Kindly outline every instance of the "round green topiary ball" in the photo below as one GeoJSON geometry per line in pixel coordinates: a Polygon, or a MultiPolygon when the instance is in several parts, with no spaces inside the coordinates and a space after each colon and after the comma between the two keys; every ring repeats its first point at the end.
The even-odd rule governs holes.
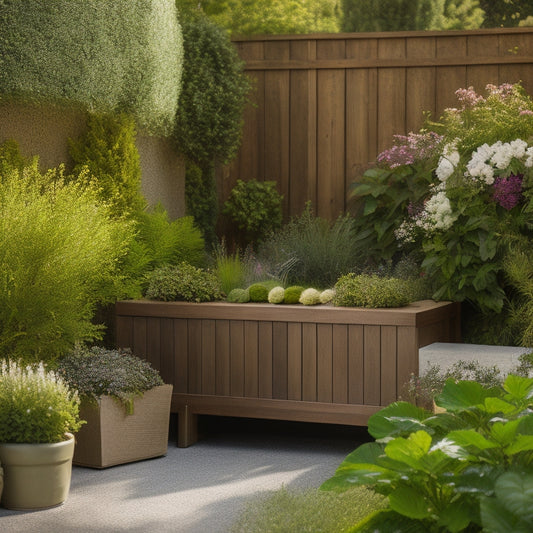
{"type": "Polygon", "coordinates": [[[227,297],[227,301],[233,303],[249,303],[250,299],[249,291],[247,289],[238,288],[231,290],[227,297]]]}
{"type": "Polygon", "coordinates": [[[285,293],[284,304],[298,304],[300,296],[304,289],[304,287],[300,286],[292,286],[285,289],[285,293]]]}
{"type": "Polygon", "coordinates": [[[251,285],[248,289],[250,297],[250,301],[255,302],[268,302],[268,297],[269,291],[267,287],[259,283],[251,285]]]}

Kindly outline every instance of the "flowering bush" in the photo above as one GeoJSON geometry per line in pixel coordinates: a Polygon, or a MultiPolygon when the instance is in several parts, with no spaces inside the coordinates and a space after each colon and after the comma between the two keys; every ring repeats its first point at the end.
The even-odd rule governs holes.
{"type": "Polygon", "coordinates": [[[47,371],[41,362],[37,367],[23,367],[14,361],[3,361],[0,366],[0,442],[7,443],[51,443],[64,441],[66,432],[77,432],[84,422],[79,419],[79,405],[80,401],[77,391],[70,389],[65,381],[52,371],[47,371]]]}
{"type": "MultiPolygon", "coordinates": [[[[529,239],[533,225],[531,196],[533,173],[533,103],[520,86],[505,84],[498,87],[487,85],[488,96],[483,97],[470,88],[456,91],[461,109],[446,109],[442,123],[432,125],[443,138],[434,151],[433,172],[427,172],[427,189],[404,208],[404,219],[393,231],[401,247],[408,251],[419,246],[424,254],[423,269],[436,284],[434,299],[469,300],[484,312],[500,312],[507,297],[502,261],[510,243],[529,239]]],[[[380,183],[374,183],[374,191],[380,187],[380,183]]],[[[396,173],[404,167],[394,167],[396,173]]]]}

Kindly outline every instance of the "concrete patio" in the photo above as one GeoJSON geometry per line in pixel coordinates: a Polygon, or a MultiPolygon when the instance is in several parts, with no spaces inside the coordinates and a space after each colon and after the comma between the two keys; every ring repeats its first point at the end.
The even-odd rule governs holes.
{"type": "Polygon", "coordinates": [[[345,456],[368,437],[365,428],[348,428],[336,426],[205,417],[202,422],[204,438],[189,448],[178,448],[170,441],[166,457],[98,470],[74,467],[69,498],[63,505],[49,510],[30,512],[16,512],[0,508],[0,532],[5,533],[56,533],[129,532],[226,533],[245,505],[250,499],[285,486],[291,488],[317,487],[332,475],[345,456]]]}

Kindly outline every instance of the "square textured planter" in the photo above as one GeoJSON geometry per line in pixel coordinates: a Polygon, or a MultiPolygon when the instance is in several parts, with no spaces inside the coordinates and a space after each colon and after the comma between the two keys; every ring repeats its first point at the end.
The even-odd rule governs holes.
{"type": "Polygon", "coordinates": [[[142,397],[135,398],[133,415],[127,415],[124,406],[118,401],[108,396],[101,397],[97,403],[82,402],[79,416],[87,422],[76,435],[76,443],[73,464],[96,468],[104,468],[115,465],[161,456],[167,454],[170,408],[173,385],[162,385],[145,392],[142,397]]]}

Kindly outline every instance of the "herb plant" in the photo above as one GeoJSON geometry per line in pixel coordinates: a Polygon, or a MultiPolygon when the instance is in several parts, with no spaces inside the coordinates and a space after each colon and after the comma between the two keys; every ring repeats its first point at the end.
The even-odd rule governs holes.
{"type": "Polygon", "coordinates": [[[80,400],[77,391],[69,386],[60,376],[52,371],[46,370],[42,363],[35,367],[24,367],[14,360],[4,360],[0,365],[0,443],[52,443],[64,441],[66,432],[76,433],[83,423],[79,417],[79,408],[80,400]]]}
{"type": "Polygon", "coordinates": [[[533,379],[509,374],[502,387],[486,388],[477,382],[449,380],[435,402],[446,412],[435,414],[404,402],[393,403],[369,418],[369,432],[377,441],[361,446],[349,455],[337,470],[335,476],[323,484],[322,489],[342,491],[357,485],[365,485],[388,497],[389,508],[385,511],[378,511],[357,525],[353,531],[389,531],[387,524],[394,523],[397,530],[417,532],[463,532],[490,531],[496,533],[528,530],[532,519],[533,493],[530,489],[533,483],[533,379]]]}
{"type": "Polygon", "coordinates": [[[73,351],[58,361],[57,372],[70,386],[77,389],[81,397],[94,402],[104,395],[109,395],[123,402],[126,407],[128,414],[132,412],[134,398],[140,396],[146,391],[163,384],[162,380],[157,370],[151,367],[148,362],[132,355],[129,350],[111,350],[95,346],[91,348],[83,346],[77,346],[73,351]]]}

